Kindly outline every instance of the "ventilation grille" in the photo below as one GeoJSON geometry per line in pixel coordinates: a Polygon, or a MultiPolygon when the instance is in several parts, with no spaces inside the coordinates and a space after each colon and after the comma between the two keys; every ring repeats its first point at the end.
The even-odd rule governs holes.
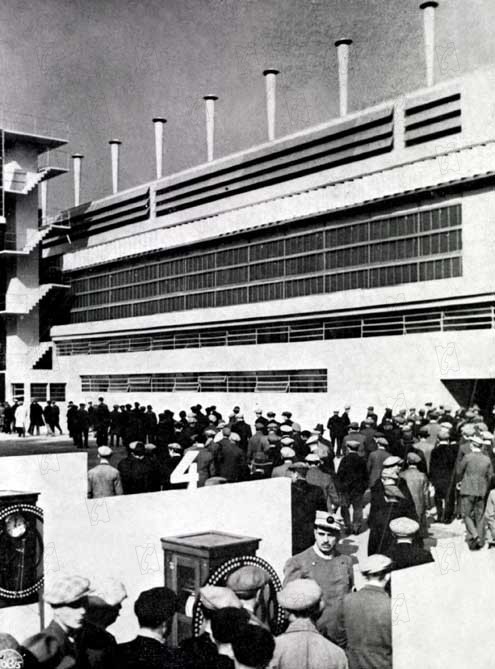
{"type": "Polygon", "coordinates": [[[439,97],[437,92],[436,97],[425,95],[408,100],[405,110],[405,146],[412,146],[437,139],[460,133],[462,129],[461,118],[461,95],[459,91],[446,93],[439,97]]]}

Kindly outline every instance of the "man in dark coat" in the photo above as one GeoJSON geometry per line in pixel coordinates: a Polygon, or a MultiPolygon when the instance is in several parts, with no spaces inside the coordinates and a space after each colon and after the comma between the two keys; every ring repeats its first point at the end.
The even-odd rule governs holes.
{"type": "Polygon", "coordinates": [[[339,624],[341,632],[342,644],[345,649],[349,663],[349,669],[392,669],[392,614],[390,598],[386,590],[390,580],[391,560],[384,555],[376,554],[366,559],[359,567],[366,581],[365,585],[359,591],[351,593],[345,596],[339,611],[339,624]]]}
{"type": "Polygon", "coordinates": [[[367,462],[367,467],[369,479],[369,487],[372,488],[376,481],[380,478],[382,470],[383,463],[391,455],[388,450],[388,441],[383,437],[377,437],[376,442],[377,448],[369,454],[367,462]]]}
{"type": "Polygon", "coordinates": [[[43,409],[39,404],[37,400],[33,400],[30,407],[30,422],[28,430],[29,434],[33,435],[35,428],[36,430],[36,434],[39,435],[40,433],[40,427],[44,425],[43,413],[43,409]]]}
{"type": "Polygon", "coordinates": [[[85,407],[85,403],[80,403],[74,417],[73,431],[74,433],[74,440],[77,448],[88,448],[89,420],[89,414],[85,407]]]}
{"type": "Polygon", "coordinates": [[[406,482],[399,475],[403,461],[395,456],[390,456],[383,464],[382,473],[380,478],[371,489],[371,501],[368,522],[370,530],[368,545],[368,556],[377,553],[386,554],[393,543],[394,539],[389,527],[390,521],[398,517],[406,516],[417,521],[417,517],[414,502],[406,482]]]}
{"type": "Polygon", "coordinates": [[[171,590],[164,587],[156,587],[141,593],[135,603],[134,609],[140,629],[137,637],[132,641],[121,644],[117,647],[117,666],[121,669],[163,669],[171,667],[180,667],[179,660],[180,651],[171,648],[167,645],[166,641],[171,629],[172,620],[177,608],[177,595],[171,590]]]}
{"type": "Polygon", "coordinates": [[[232,425],[231,430],[239,435],[240,439],[239,445],[244,452],[247,453],[248,445],[249,441],[252,436],[252,431],[251,426],[245,423],[243,414],[238,414],[237,417],[236,422],[232,425]]]}
{"type": "Polygon", "coordinates": [[[51,403],[48,399],[46,406],[43,409],[43,416],[45,423],[47,426],[47,433],[52,436],[54,435],[53,414],[51,403]]]}
{"type": "Polygon", "coordinates": [[[339,465],[337,476],[338,486],[341,497],[341,511],[347,532],[350,533],[359,534],[361,530],[362,520],[363,516],[364,496],[368,483],[368,477],[366,461],[363,457],[358,454],[361,442],[352,440],[347,441],[348,454],[343,457],[339,465]],[[353,510],[353,517],[351,523],[350,512],[351,505],[353,510]]]}
{"type": "Polygon", "coordinates": [[[339,457],[342,453],[342,441],[347,431],[347,428],[343,420],[339,415],[339,410],[334,410],[332,415],[327,422],[327,427],[329,431],[331,443],[337,457],[339,457]]]}
{"type": "Polygon", "coordinates": [[[458,449],[449,442],[448,432],[440,431],[438,437],[438,442],[431,452],[430,458],[429,477],[432,484],[435,490],[434,498],[437,516],[437,522],[442,523],[452,523],[454,511],[455,485],[456,476],[455,467],[458,449]]]}
{"type": "Polygon", "coordinates": [[[75,428],[76,420],[76,416],[78,409],[76,405],[71,401],[69,401],[68,406],[66,417],[68,432],[74,443],[76,446],[75,428]]]}
{"type": "Polygon", "coordinates": [[[299,462],[295,462],[288,468],[292,478],[291,493],[292,527],[292,554],[300,553],[310,547],[314,542],[314,521],[317,511],[325,511],[327,514],[327,503],[322,491],[318,486],[314,486],[307,483],[306,478],[309,467],[307,463],[299,462]]]}
{"type": "Polygon", "coordinates": [[[395,538],[395,542],[390,548],[388,555],[393,562],[393,569],[397,570],[429,563],[434,561],[430,551],[423,548],[417,544],[414,540],[418,533],[420,528],[419,523],[409,518],[401,517],[391,521],[389,525],[391,531],[395,538]]]}
{"type": "Polygon", "coordinates": [[[78,648],[86,663],[88,669],[117,669],[116,658],[117,643],[114,636],[106,629],[117,621],[123,601],[127,596],[126,590],[123,584],[113,579],[106,579],[99,583],[87,597],[87,608],[82,628],[78,634],[77,643],[78,648]]]}
{"type": "Polygon", "coordinates": [[[152,405],[148,405],[145,412],[144,417],[144,423],[146,434],[146,438],[147,442],[155,443],[156,439],[157,426],[158,422],[157,416],[153,409],[152,405]]]}
{"type": "Polygon", "coordinates": [[[241,439],[237,433],[232,432],[228,438],[225,438],[220,441],[214,453],[216,475],[225,478],[229,482],[237,482],[245,479],[247,465],[246,456],[244,450],[240,448],[238,440],[241,439]]]}
{"type": "Polygon", "coordinates": [[[153,461],[145,456],[145,448],[143,442],[131,442],[130,446],[131,454],[119,462],[118,467],[121,477],[124,494],[134,494],[159,491],[161,484],[159,467],[153,466],[153,461]]]}
{"type": "Polygon", "coordinates": [[[108,407],[105,403],[103,397],[98,397],[98,404],[95,408],[93,418],[96,435],[97,446],[107,445],[108,441],[108,432],[110,424],[110,412],[108,407]]]}
{"type": "Polygon", "coordinates": [[[60,409],[54,400],[50,402],[51,404],[51,415],[54,435],[57,428],[60,434],[63,434],[60,424],[60,409]]]}

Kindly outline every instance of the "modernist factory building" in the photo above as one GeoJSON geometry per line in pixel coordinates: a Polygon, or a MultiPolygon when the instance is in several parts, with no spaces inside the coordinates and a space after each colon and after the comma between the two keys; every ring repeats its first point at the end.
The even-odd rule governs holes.
{"type": "MultiPolygon", "coordinates": [[[[429,400],[454,406],[475,400],[486,406],[494,403],[495,223],[495,72],[487,69],[436,85],[431,82],[431,41],[427,41],[427,87],[361,111],[348,113],[346,99],[348,39],[339,41],[341,118],[287,137],[274,139],[275,70],[266,71],[269,142],[217,160],[213,155],[214,96],[207,96],[208,163],[170,176],[161,175],[161,141],[165,120],[155,119],[157,146],[157,180],[129,190],[118,191],[118,140],[112,141],[114,195],[76,206],[37,232],[36,259],[29,260],[28,240],[18,236],[17,254],[2,262],[5,395],[87,401],[103,395],[109,403],[125,404],[136,400],[160,410],[186,408],[196,402],[228,409],[238,403],[249,417],[256,406],[277,412],[290,408],[298,418],[310,420],[348,404],[360,416],[370,402],[377,407],[415,407],[429,400]],[[40,340],[33,343],[27,325],[40,331],[40,340]],[[22,310],[16,304],[14,293],[25,295],[22,310]],[[41,254],[39,275],[33,276],[41,254]]],[[[5,214],[5,228],[19,228],[18,208],[5,214]]],[[[82,158],[76,155],[76,190],[82,158]]],[[[424,3],[426,16],[436,3],[424,3]]]]}

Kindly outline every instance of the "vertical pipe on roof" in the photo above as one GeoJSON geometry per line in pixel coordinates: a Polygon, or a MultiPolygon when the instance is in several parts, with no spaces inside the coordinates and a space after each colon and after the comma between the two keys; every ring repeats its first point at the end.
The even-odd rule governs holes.
{"type": "Polygon", "coordinates": [[[214,155],[214,134],[215,120],[214,116],[215,110],[215,101],[219,98],[215,95],[207,95],[202,98],[205,100],[206,124],[207,146],[207,158],[208,162],[212,162],[214,155]]]}
{"type": "Polygon", "coordinates": [[[427,86],[432,86],[434,82],[434,60],[435,38],[435,11],[438,6],[438,2],[434,0],[428,0],[420,4],[420,8],[423,12],[424,42],[425,55],[426,73],[426,80],[427,86]]]}
{"type": "Polygon", "coordinates": [[[276,69],[271,68],[263,70],[263,75],[265,76],[266,98],[267,119],[268,137],[269,142],[275,140],[275,126],[276,104],[276,77],[280,71],[276,69]]]}
{"type": "Polygon", "coordinates": [[[119,189],[119,152],[120,146],[122,142],[117,139],[113,139],[109,141],[111,149],[111,157],[112,179],[112,189],[113,195],[117,193],[119,189]]]}
{"type": "Polygon", "coordinates": [[[165,118],[157,117],[153,118],[155,141],[156,172],[156,178],[159,179],[163,176],[163,138],[164,126],[166,122],[167,122],[165,118]]]}
{"type": "Polygon", "coordinates": [[[74,191],[74,206],[78,206],[80,203],[80,196],[81,174],[81,165],[83,157],[83,154],[77,153],[72,155],[73,167],[74,191]]]}
{"type": "Polygon", "coordinates": [[[348,38],[341,38],[334,43],[337,48],[339,81],[339,94],[340,116],[346,116],[348,108],[348,74],[349,52],[349,47],[352,43],[352,40],[348,38]]]}

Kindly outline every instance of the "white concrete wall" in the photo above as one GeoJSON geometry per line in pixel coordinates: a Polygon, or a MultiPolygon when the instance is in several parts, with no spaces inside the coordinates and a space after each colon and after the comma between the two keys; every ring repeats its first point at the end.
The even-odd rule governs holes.
{"type": "Polygon", "coordinates": [[[392,575],[393,669],[409,669],[413,667],[424,667],[430,669],[465,669],[470,666],[485,669],[493,668],[493,657],[495,645],[493,630],[493,594],[495,587],[495,555],[493,551],[470,552],[461,537],[454,538],[446,536],[434,550],[436,563],[396,572],[392,575]]]}
{"type": "MultiPolygon", "coordinates": [[[[219,530],[263,539],[257,554],[269,561],[280,575],[284,563],[291,551],[290,484],[288,479],[263,481],[204,488],[193,491],[176,491],[127,496],[102,500],[86,500],[86,454],[63,454],[54,456],[27,456],[20,458],[1,458],[0,487],[41,492],[39,503],[45,513],[46,578],[53,578],[65,572],[80,573],[91,579],[113,577],[122,580],[127,587],[129,598],[125,601],[120,618],[111,629],[119,641],[132,639],[137,630],[132,608],[139,591],[164,584],[161,537],[211,530],[219,530]]],[[[21,639],[35,632],[39,623],[36,606],[0,610],[0,631],[8,631],[21,639]]]]}
{"type": "Polygon", "coordinates": [[[214,403],[225,416],[237,403],[249,422],[253,422],[255,407],[280,412],[286,409],[293,411],[294,417],[306,427],[313,427],[316,420],[325,424],[333,409],[351,403],[352,417],[358,419],[365,416],[367,407],[371,402],[380,413],[387,405],[396,409],[422,406],[427,401],[457,406],[440,379],[490,378],[495,376],[495,330],[481,330],[342,340],[203,349],[188,349],[102,355],[59,357],[58,361],[60,378],[68,380],[67,399],[75,401],[95,400],[102,394],[109,404],[138,401],[144,404],[152,404],[158,411],[168,407],[176,411],[200,402],[204,407],[214,403]],[[166,372],[283,369],[297,369],[326,368],[328,372],[328,393],[299,394],[271,393],[229,394],[225,393],[82,393],[80,374],[113,374],[166,372]]]}

